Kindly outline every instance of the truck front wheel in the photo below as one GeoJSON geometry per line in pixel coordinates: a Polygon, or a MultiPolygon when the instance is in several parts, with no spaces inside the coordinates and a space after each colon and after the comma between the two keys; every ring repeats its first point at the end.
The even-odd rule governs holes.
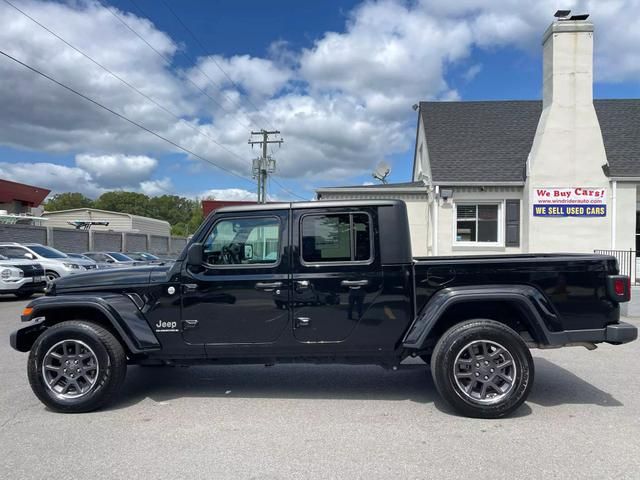
{"type": "Polygon", "coordinates": [[[120,342],[108,331],[102,327],[93,323],[82,321],[67,321],[55,325],[44,331],[38,338],[31,349],[28,360],[28,376],[31,387],[38,398],[47,406],[53,410],[68,413],[88,412],[97,409],[112,399],[123,382],[126,374],[126,354],[120,342]]]}
{"type": "Polygon", "coordinates": [[[442,335],[433,352],[431,364],[432,375],[438,392],[455,410],[466,416],[481,418],[498,418],[508,415],[517,409],[526,399],[533,384],[534,372],[533,360],[528,348],[522,338],[513,330],[504,324],[491,320],[478,319],[466,321],[453,326],[442,335]]]}

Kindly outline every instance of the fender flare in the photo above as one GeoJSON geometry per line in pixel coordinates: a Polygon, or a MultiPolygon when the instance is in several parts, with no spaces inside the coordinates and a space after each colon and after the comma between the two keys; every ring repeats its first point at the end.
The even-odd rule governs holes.
{"type": "Polygon", "coordinates": [[[422,348],[431,331],[451,306],[465,302],[485,301],[489,302],[498,301],[515,304],[523,314],[536,337],[543,344],[553,344],[562,343],[562,339],[557,337],[563,333],[551,331],[548,325],[559,326],[559,320],[545,296],[537,288],[527,285],[482,285],[480,286],[466,286],[446,288],[440,290],[433,295],[409,328],[403,340],[403,347],[410,349],[418,349],[422,348]]]}
{"type": "Polygon", "coordinates": [[[159,350],[161,346],[145,317],[130,297],[124,294],[105,293],[104,295],[80,296],[73,295],[41,297],[29,303],[26,308],[32,308],[31,313],[22,316],[22,322],[37,320],[11,334],[11,345],[18,351],[29,351],[33,343],[39,334],[50,325],[47,320],[47,315],[63,313],[65,309],[89,309],[97,312],[106,319],[120,337],[130,352],[136,354],[159,350]]]}

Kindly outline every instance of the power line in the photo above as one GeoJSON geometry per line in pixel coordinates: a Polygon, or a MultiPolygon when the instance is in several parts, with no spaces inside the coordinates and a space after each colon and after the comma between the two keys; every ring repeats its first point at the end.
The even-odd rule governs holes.
{"type": "MultiPolygon", "coordinates": [[[[80,54],[137,93],[167,113],[180,122],[184,119],[174,112],[164,106],[137,88],[121,77],[69,42],[36,19],[25,12],[8,0],[2,0],[7,4],[29,19],[75,51],[80,54]]],[[[214,138],[200,128],[188,122],[184,123],[197,133],[206,137],[221,148],[235,156],[244,162],[244,159],[225,147],[214,138]]]]}
{"type": "MultiPolygon", "coordinates": [[[[171,65],[171,60],[165,55],[154,47],[139,33],[118,15],[113,10],[110,6],[100,3],[104,8],[121,23],[141,40],[161,58],[169,65],[171,65]]],[[[229,112],[222,104],[212,97],[202,88],[187,76],[183,77],[191,83],[194,87],[228,114],[233,115],[233,112],[229,112]]],[[[244,128],[249,128],[251,125],[241,122],[235,117],[234,121],[244,128]]]]}
{"type": "MultiPolygon", "coordinates": [[[[273,130],[276,130],[270,122],[268,118],[263,114],[247,94],[242,91],[242,90],[226,71],[222,67],[213,56],[209,56],[206,49],[203,44],[194,33],[183,21],[165,0],[161,0],[163,4],[195,41],[205,55],[207,55],[235,88],[239,93],[244,95],[247,101],[261,117],[265,120],[268,127],[273,130]]],[[[133,0],[129,0],[131,1],[133,4],[133,0]]]]}
{"type": "Polygon", "coordinates": [[[275,174],[272,174],[270,178],[270,180],[271,180],[278,185],[281,190],[299,199],[306,201],[308,201],[308,199],[301,196],[288,189],[281,184],[275,177],[275,174]]]}
{"type": "MultiPolygon", "coordinates": [[[[232,175],[255,185],[251,180],[215,163],[211,160],[206,158],[167,138],[137,122],[117,112],[95,100],[65,84],[59,81],[45,73],[23,62],[0,49],[0,54],[48,80],[73,93],[129,123],[172,145],[177,148],[232,175]]],[[[241,157],[224,147],[220,147],[228,152],[241,159],[241,157]]]]}
{"type": "MultiPolygon", "coordinates": [[[[198,64],[196,59],[185,50],[180,50],[180,53],[192,63],[195,69],[196,69],[216,87],[219,89],[218,93],[231,104],[236,107],[240,108],[242,107],[239,103],[232,99],[223,92],[223,86],[211,78],[198,64]]],[[[138,10],[143,17],[150,18],[147,12],[141,8],[135,0],[129,0],[132,5],[138,10]]],[[[247,114],[243,112],[247,119],[256,126],[257,126],[247,114]]],[[[174,16],[176,15],[165,2],[165,5],[174,16]]]]}

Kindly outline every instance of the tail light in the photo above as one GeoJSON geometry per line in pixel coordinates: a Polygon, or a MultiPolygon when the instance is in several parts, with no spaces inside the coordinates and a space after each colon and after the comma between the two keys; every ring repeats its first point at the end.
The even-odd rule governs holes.
{"type": "Polygon", "coordinates": [[[630,277],[622,275],[611,275],[607,277],[607,290],[610,298],[618,303],[630,301],[631,293],[631,286],[630,277]]]}

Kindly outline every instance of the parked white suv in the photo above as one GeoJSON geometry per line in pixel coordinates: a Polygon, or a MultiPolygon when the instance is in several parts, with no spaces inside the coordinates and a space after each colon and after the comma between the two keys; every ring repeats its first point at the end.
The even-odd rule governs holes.
{"type": "Polygon", "coordinates": [[[11,259],[27,259],[34,260],[44,268],[47,281],[51,282],[58,278],[87,271],[77,260],[69,258],[66,254],[51,247],[33,243],[22,244],[16,243],[0,243],[0,254],[11,259]]]}
{"type": "Polygon", "coordinates": [[[46,284],[43,267],[34,261],[25,259],[17,259],[11,260],[4,256],[0,255],[0,294],[13,294],[19,298],[28,298],[35,293],[44,291],[46,284]]]}

